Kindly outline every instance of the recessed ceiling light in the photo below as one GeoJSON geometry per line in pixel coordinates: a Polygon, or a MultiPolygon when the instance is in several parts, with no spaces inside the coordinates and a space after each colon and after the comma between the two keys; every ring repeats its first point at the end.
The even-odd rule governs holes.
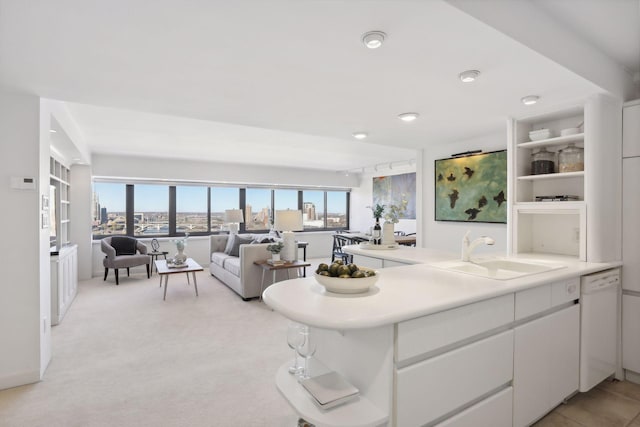
{"type": "Polygon", "coordinates": [[[480,73],[480,71],[476,70],[468,70],[459,74],[459,77],[461,81],[465,83],[469,83],[474,81],[479,77],[480,73]]]}
{"type": "Polygon", "coordinates": [[[57,131],[53,129],[50,129],[49,132],[52,133],[57,133],[57,131]]]}
{"type": "Polygon", "coordinates": [[[537,103],[539,99],[539,96],[534,95],[530,95],[522,98],[521,101],[524,105],[533,105],[537,103]]]}
{"type": "Polygon", "coordinates": [[[385,32],[377,31],[371,31],[363,34],[362,40],[366,47],[370,49],[376,49],[380,47],[383,43],[386,36],[385,32]]]}
{"type": "Polygon", "coordinates": [[[409,112],[407,113],[403,113],[398,115],[398,118],[403,121],[406,122],[411,122],[415,120],[419,117],[419,113],[409,112]]]}
{"type": "Polygon", "coordinates": [[[367,138],[368,134],[364,132],[356,132],[352,134],[353,137],[360,140],[367,138]]]}

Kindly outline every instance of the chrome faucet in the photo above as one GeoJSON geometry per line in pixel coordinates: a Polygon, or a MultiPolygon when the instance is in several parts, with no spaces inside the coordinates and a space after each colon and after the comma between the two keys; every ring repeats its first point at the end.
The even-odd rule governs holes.
{"type": "Polygon", "coordinates": [[[469,262],[472,251],[480,244],[493,245],[495,244],[495,241],[492,237],[482,236],[472,241],[469,240],[470,231],[467,231],[463,238],[462,243],[462,261],[469,262]]]}

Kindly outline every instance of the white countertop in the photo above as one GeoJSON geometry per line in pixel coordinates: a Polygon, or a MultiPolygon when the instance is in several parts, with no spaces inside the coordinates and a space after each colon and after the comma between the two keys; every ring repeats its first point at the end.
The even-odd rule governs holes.
{"type": "Polygon", "coordinates": [[[271,307],[289,319],[320,328],[340,330],[370,328],[399,322],[555,281],[579,276],[619,266],[621,262],[596,263],[582,262],[571,257],[535,254],[520,255],[516,258],[562,264],[565,268],[509,280],[497,280],[444,270],[428,265],[457,258],[455,255],[423,248],[403,247],[395,250],[383,251],[366,250],[352,246],[347,248],[350,253],[407,263],[417,263],[412,265],[380,269],[378,282],[366,293],[349,295],[328,292],[311,277],[288,280],[269,286],[263,294],[264,301],[271,307]]]}

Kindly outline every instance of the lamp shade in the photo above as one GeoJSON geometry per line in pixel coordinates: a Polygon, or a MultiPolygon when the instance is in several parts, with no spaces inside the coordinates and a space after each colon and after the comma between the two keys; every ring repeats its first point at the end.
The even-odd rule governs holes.
{"type": "Polygon", "coordinates": [[[228,210],[225,210],[224,217],[224,222],[227,223],[242,223],[244,222],[243,217],[243,211],[240,209],[232,209],[228,210]]]}
{"type": "Polygon", "coordinates": [[[279,231],[303,231],[303,222],[302,211],[298,210],[277,210],[275,213],[274,228],[279,231]]]}

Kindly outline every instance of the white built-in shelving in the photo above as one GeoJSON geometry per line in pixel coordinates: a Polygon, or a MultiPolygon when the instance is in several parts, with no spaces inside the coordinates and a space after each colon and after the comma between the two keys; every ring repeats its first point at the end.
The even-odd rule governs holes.
{"type": "Polygon", "coordinates": [[[50,186],[54,190],[50,192],[50,204],[49,209],[54,214],[50,216],[50,227],[55,238],[51,243],[58,248],[70,244],[70,184],[71,176],[70,169],[51,156],[50,161],[50,186]]]}
{"type": "Polygon", "coordinates": [[[620,101],[603,95],[593,95],[582,104],[533,116],[509,120],[509,189],[508,200],[510,208],[509,252],[514,254],[527,252],[548,253],[574,256],[581,260],[602,261],[619,258],[613,248],[619,246],[620,234],[609,231],[620,221],[619,200],[616,189],[620,180],[619,172],[620,130],[620,101]],[[571,144],[584,149],[584,171],[558,173],[558,152],[571,144]],[[555,173],[532,175],[531,155],[543,148],[555,154],[555,173]],[[553,136],[544,140],[530,141],[529,132],[539,129],[549,129],[553,136]],[[536,201],[537,196],[574,196],[568,201],[536,201]],[[576,134],[561,136],[561,130],[581,127],[585,130],[576,134]]]}

